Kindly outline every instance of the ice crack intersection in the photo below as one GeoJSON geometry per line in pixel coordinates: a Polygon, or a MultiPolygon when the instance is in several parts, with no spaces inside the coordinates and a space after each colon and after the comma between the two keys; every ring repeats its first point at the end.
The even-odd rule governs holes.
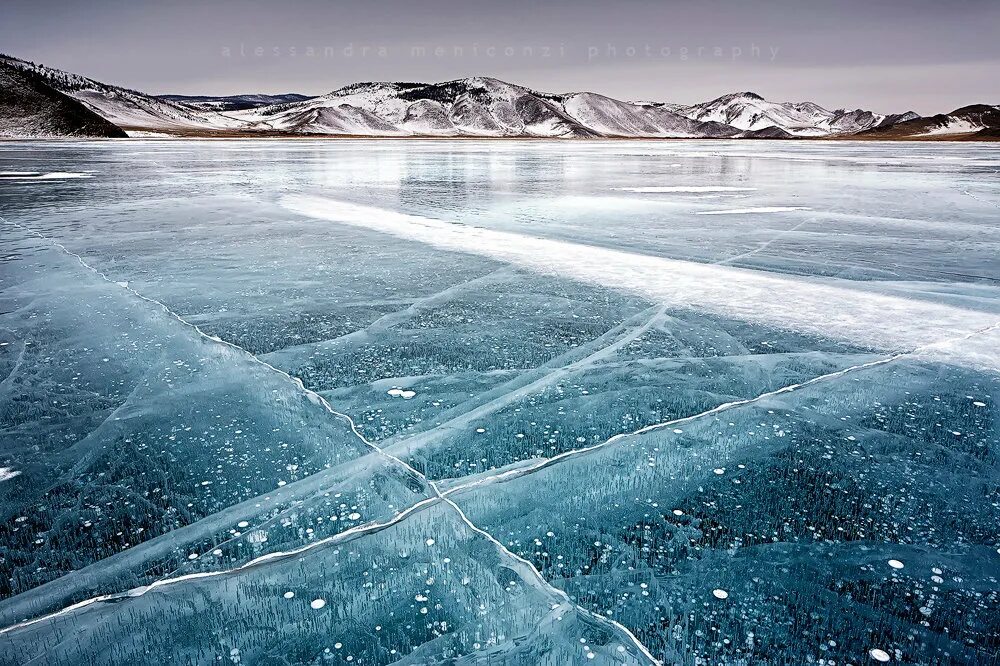
{"type": "Polygon", "coordinates": [[[603,448],[623,439],[674,426],[687,423],[743,406],[756,403],[776,396],[800,390],[814,384],[830,380],[851,373],[884,365],[934,347],[961,341],[999,329],[1000,321],[962,335],[924,345],[886,357],[848,367],[837,371],[817,376],[802,382],[785,386],[753,397],[724,403],[705,411],[691,415],[644,426],[636,430],[615,435],[606,440],[590,446],[566,451],[550,458],[544,459],[535,464],[484,477],[468,483],[454,486],[443,493],[447,496],[481,486],[504,482],[534,473],[572,458],[582,456],[603,448]]]}
{"type": "MultiPolygon", "coordinates": [[[[653,664],[661,664],[628,628],[614,620],[593,612],[574,603],[565,592],[551,585],[531,562],[515,554],[488,532],[474,524],[455,502],[442,493],[436,484],[422,473],[401,459],[383,450],[364,436],[351,416],[338,411],[321,395],[305,386],[301,379],[266,362],[245,348],[206,332],[171,309],[164,303],[137,291],[127,283],[115,280],[58,241],[22,224],[0,217],[2,221],[55,247],[65,254],[76,259],[82,267],[109,283],[121,288],[138,298],[157,307],[170,317],[206,339],[229,347],[245,355],[252,361],[290,380],[314,402],[323,406],[327,412],[345,421],[354,435],[377,454],[401,466],[422,480],[435,495],[416,504],[401,512],[390,521],[353,528],[355,535],[366,527],[370,530],[382,529],[400,521],[418,508],[435,501],[442,501],[454,510],[467,527],[490,541],[504,557],[515,562],[517,568],[526,571],[529,580],[533,579],[539,588],[573,606],[581,613],[624,634],[633,645],[653,664]]],[[[281,559],[330,542],[321,541],[290,551],[266,555],[229,570],[189,574],[178,578],[161,579],[149,585],[125,593],[99,596],[78,603],[51,614],[1,629],[0,634],[70,612],[95,603],[140,595],[154,588],[182,581],[229,574],[270,560],[281,559]]],[[[329,539],[334,540],[347,535],[348,530],[329,539]]]]}
{"type": "MultiPolygon", "coordinates": [[[[783,394],[792,392],[851,373],[884,365],[938,346],[959,342],[999,329],[1000,321],[960,335],[914,347],[905,351],[822,375],[746,399],[728,402],[700,413],[649,425],[627,433],[621,433],[595,445],[567,451],[529,466],[495,474],[441,491],[435,482],[398,457],[384,450],[366,438],[350,415],[338,411],[321,395],[305,386],[301,379],[264,361],[245,348],[205,332],[197,325],[189,322],[162,302],[144,295],[125,283],[114,280],[61,243],[26,226],[0,217],[2,221],[46,242],[78,261],[84,268],[146,302],[156,306],[169,316],[204,338],[229,347],[243,354],[252,361],[282,376],[295,384],[302,392],[332,415],[346,422],[354,436],[374,452],[405,469],[423,481],[434,495],[411,506],[384,523],[369,523],[290,551],[271,553],[228,570],[195,573],[173,578],[165,578],[128,592],[96,597],[72,605],[57,612],[0,629],[0,634],[70,612],[95,603],[141,595],[150,590],[182,581],[230,574],[270,561],[286,558],[317,547],[345,540],[356,535],[378,531],[396,524],[421,508],[440,501],[452,508],[467,527],[492,543],[504,557],[514,562],[521,571],[541,589],[571,605],[587,616],[620,632],[652,663],[661,664],[627,627],[612,619],[591,611],[572,602],[566,593],[552,586],[531,562],[514,553],[487,531],[474,524],[449,496],[470,489],[495,483],[501,483],[537,472],[570,459],[588,454],[626,438],[689,422],[783,394]]],[[[651,320],[663,315],[658,311],[651,320]]]]}

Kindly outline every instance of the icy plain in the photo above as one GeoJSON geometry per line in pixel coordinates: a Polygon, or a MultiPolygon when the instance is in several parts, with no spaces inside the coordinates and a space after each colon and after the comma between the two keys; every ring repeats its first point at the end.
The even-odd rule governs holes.
{"type": "Polygon", "coordinates": [[[990,145],[817,142],[301,140],[243,141],[10,142],[0,150],[0,664],[240,663],[323,664],[1000,664],[1000,151],[990,145]]]}

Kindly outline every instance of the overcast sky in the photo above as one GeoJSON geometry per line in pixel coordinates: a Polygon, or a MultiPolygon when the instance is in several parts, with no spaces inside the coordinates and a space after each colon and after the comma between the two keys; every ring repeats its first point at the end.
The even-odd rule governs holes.
{"type": "Polygon", "coordinates": [[[266,0],[164,0],[0,0],[0,51],[109,82],[153,93],[228,94],[252,92],[321,94],[351,82],[370,80],[437,81],[484,74],[551,92],[589,90],[620,98],[692,103],[737,90],[751,90],[773,100],[812,100],[828,107],[863,107],[885,112],[913,109],[926,115],[977,102],[1000,104],[1000,1],[779,0],[768,2],[725,0],[562,0],[529,2],[521,0],[266,0]]]}

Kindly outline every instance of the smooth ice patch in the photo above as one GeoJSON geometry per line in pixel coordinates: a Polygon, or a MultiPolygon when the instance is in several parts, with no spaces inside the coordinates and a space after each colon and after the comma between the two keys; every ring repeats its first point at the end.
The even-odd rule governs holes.
{"type": "Polygon", "coordinates": [[[895,559],[891,559],[887,561],[889,566],[895,569],[903,569],[905,565],[900,561],[895,559]]]}
{"type": "Polygon", "coordinates": [[[808,207],[792,206],[774,206],[772,207],[756,207],[695,212],[698,215],[720,215],[743,214],[768,213],[775,213],[795,211],[803,211],[812,210],[808,207]]]}
{"type": "Polygon", "coordinates": [[[399,397],[407,400],[413,398],[416,394],[416,392],[411,390],[407,390],[396,388],[387,390],[387,394],[394,397],[399,397]]]}
{"type": "Polygon", "coordinates": [[[300,214],[382,232],[447,250],[481,255],[547,274],[631,292],[653,301],[680,308],[689,308],[741,320],[787,329],[890,351],[906,351],[934,344],[920,353],[927,358],[945,357],[950,363],[991,367],[997,363],[997,350],[971,344],[959,337],[995,325],[995,314],[871,291],[870,284],[832,278],[799,277],[732,267],[691,262],[477,227],[307,195],[287,195],[280,200],[284,207],[300,214]]]}
{"type": "Polygon", "coordinates": [[[613,188],[617,190],[638,193],[712,193],[756,191],[758,188],[748,187],[710,186],[652,186],[648,187],[625,187],[613,188]]]}

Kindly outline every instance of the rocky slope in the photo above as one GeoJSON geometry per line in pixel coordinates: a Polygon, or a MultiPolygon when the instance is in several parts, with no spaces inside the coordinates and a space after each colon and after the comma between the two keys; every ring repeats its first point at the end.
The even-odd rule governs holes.
{"type": "Polygon", "coordinates": [[[127,137],[126,133],[114,124],[95,113],[82,104],[47,85],[43,78],[0,61],[0,137],[45,137],[64,136],[87,137],[127,137]]]}
{"type": "Polygon", "coordinates": [[[880,138],[899,139],[903,138],[951,140],[994,140],[1000,137],[1000,106],[978,104],[959,108],[947,114],[939,114],[928,117],[909,118],[893,124],[881,126],[859,134],[857,138],[880,138]]]}
{"type": "Polygon", "coordinates": [[[220,113],[202,111],[150,96],[140,92],[104,83],[78,75],[11,57],[0,55],[0,62],[11,68],[30,73],[50,87],[76,100],[97,114],[124,130],[178,131],[188,129],[218,130],[239,128],[243,124],[220,113]]]}
{"type": "Polygon", "coordinates": [[[156,95],[157,99],[201,110],[212,111],[228,111],[243,110],[271,105],[306,101],[313,98],[310,96],[293,93],[275,95],[263,94],[250,94],[223,96],[164,95],[156,95]]]}

